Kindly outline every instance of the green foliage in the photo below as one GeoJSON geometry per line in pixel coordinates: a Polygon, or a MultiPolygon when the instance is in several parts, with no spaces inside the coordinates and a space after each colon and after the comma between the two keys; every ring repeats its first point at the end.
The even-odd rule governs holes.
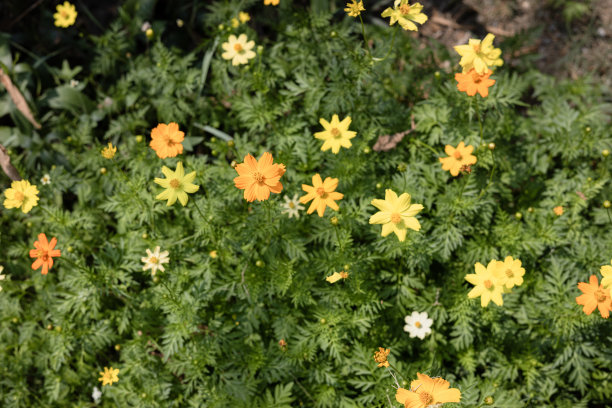
{"type": "MultiPolygon", "coordinates": [[[[398,369],[400,385],[407,388],[417,372],[443,377],[462,392],[461,406],[476,407],[492,396],[495,407],[550,406],[602,406],[612,399],[611,326],[596,313],[587,317],[576,303],[578,281],[585,281],[612,257],[609,213],[601,204],[610,197],[610,160],[600,152],[612,148],[608,105],[602,89],[588,78],[561,82],[538,72],[500,67],[492,77],[497,81],[487,99],[458,92],[452,75],[434,62],[443,59],[457,66],[458,58],[425,39],[409,36],[398,27],[365,25],[373,56],[364,48],[359,20],[328,12],[329,2],[312,1],[313,12],[281,0],[280,7],[260,7],[260,1],[217,1],[201,9],[186,2],[177,11],[186,27],[177,28],[174,15],[155,21],[153,2],[127,1],[105,32],[72,42],[87,62],[79,64],[62,57],[44,64],[15,58],[15,49],[0,45],[0,60],[44,127],[37,131],[18,112],[6,94],[0,95],[0,142],[9,149],[13,165],[40,190],[40,203],[28,214],[0,208],[0,262],[8,279],[0,283],[0,406],[92,406],[91,393],[104,366],[120,369],[118,383],[104,387],[100,406],[171,407],[395,407],[395,380],[371,358],[380,345],[391,349],[390,362],[398,369]],[[479,299],[466,298],[471,286],[463,279],[475,265],[508,256],[520,259],[526,271],[524,284],[504,296],[504,305],[481,308],[479,299]],[[248,203],[234,186],[232,162],[268,151],[286,167],[282,193],[265,202],[248,203]],[[374,210],[370,200],[383,197],[387,188],[411,194],[413,203],[423,203],[420,232],[409,231],[405,241],[380,236],[380,226],[367,223],[374,210]],[[288,219],[282,211],[283,196],[301,195],[314,174],[339,178],[340,210],[288,219]],[[201,186],[184,208],[154,199],[161,189],[153,181],[164,165],[174,169],[178,160],[197,174],[195,183],[201,186]],[[353,146],[336,155],[322,151],[313,133],[321,130],[318,120],[335,115],[352,117],[353,146]],[[186,133],[182,157],[160,160],[147,145],[152,127],[173,121],[186,133]],[[452,177],[439,165],[445,146],[462,142],[474,146],[478,160],[470,175],[452,177]],[[29,250],[40,231],[57,238],[62,254],[46,277],[30,268],[29,250]],[[221,57],[227,36],[244,32],[262,48],[247,66],[233,66],[221,57]],[[422,341],[403,332],[404,316],[425,310],[434,321],[432,332],[422,341]],[[141,257],[157,246],[170,252],[170,263],[153,277],[142,269],[141,257]],[[379,136],[410,130],[395,148],[383,153],[371,150],[379,136]],[[252,13],[250,23],[232,29],[230,22],[241,9],[252,13]],[[103,159],[99,150],[110,141],[119,147],[114,160],[103,159]],[[149,41],[139,29],[146,18],[152,21],[155,36],[149,41]],[[349,278],[330,285],[324,278],[343,269],[349,278]],[[47,172],[53,180],[48,186],[37,182],[47,172]],[[563,216],[553,215],[555,206],[564,206],[563,216]]],[[[1,176],[2,190],[11,186],[8,178],[1,176]]]]}

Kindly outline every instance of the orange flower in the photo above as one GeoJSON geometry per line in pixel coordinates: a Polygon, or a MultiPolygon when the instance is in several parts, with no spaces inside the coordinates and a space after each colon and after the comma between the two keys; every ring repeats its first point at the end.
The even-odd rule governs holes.
{"type": "Polygon", "coordinates": [[[53,257],[60,257],[61,253],[59,249],[54,249],[57,242],[57,238],[53,237],[49,243],[47,240],[47,236],[43,233],[38,234],[38,240],[34,242],[35,249],[31,249],[29,254],[31,258],[37,258],[32,265],[32,269],[35,270],[42,266],[41,274],[46,275],[48,271],[53,265],[53,257]]]}
{"type": "Polygon", "coordinates": [[[576,298],[576,303],[583,306],[583,312],[589,316],[597,307],[600,313],[603,318],[608,318],[610,310],[612,310],[612,302],[610,289],[606,289],[598,284],[598,279],[595,275],[591,275],[588,284],[585,282],[578,283],[578,288],[584,293],[576,298]]]}
{"type": "Polygon", "coordinates": [[[471,154],[474,148],[473,146],[465,146],[463,141],[455,148],[450,145],[445,145],[445,152],[449,157],[439,159],[442,164],[443,170],[449,170],[452,176],[457,176],[462,167],[471,165],[477,163],[477,158],[471,154]]]}
{"type": "Polygon", "coordinates": [[[387,359],[387,357],[390,353],[390,349],[386,349],[386,351],[383,347],[379,347],[379,351],[375,352],[374,359],[377,364],[378,362],[378,367],[389,367],[389,363],[387,359]]]}
{"type": "Polygon", "coordinates": [[[557,206],[553,208],[553,211],[555,215],[559,216],[563,215],[564,211],[564,208],[561,206],[557,206]]]}
{"type": "Polygon", "coordinates": [[[233,179],[236,187],[244,190],[244,197],[249,203],[256,199],[259,201],[267,200],[270,196],[270,192],[276,193],[280,193],[283,187],[279,180],[285,172],[285,166],[282,164],[273,164],[273,157],[269,152],[265,152],[258,161],[250,154],[246,155],[243,163],[237,165],[235,168],[239,175],[233,179]]]}
{"type": "Polygon", "coordinates": [[[343,198],[343,194],[335,191],[339,180],[336,178],[327,177],[323,182],[320,175],[317,174],[312,177],[313,186],[302,184],[302,189],[308,193],[300,198],[300,202],[303,204],[313,200],[307,211],[308,214],[312,214],[316,208],[319,216],[323,217],[325,210],[327,206],[337,211],[339,207],[337,203],[333,200],[339,200],[343,198]]]}
{"type": "Polygon", "coordinates": [[[158,156],[163,159],[169,157],[175,157],[183,152],[183,147],[181,143],[184,139],[184,132],[180,131],[177,123],[171,122],[168,125],[161,123],[151,131],[151,135],[152,139],[149,146],[155,151],[158,156]]]}
{"type": "Polygon", "coordinates": [[[432,378],[424,374],[417,373],[418,379],[411,382],[411,389],[409,390],[402,388],[397,389],[396,400],[401,403],[407,408],[423,408],[449,402],[459,402],[461,397],[459,389],[453,388],[449,388],[449,382],[441,378],[432,378]]]}
{"type": "Polygon", "coordinates": [[[488,77],[492,74],[491,70],[486,71],[482,74],[477,73],[473,67],[468,73],[456,73],[455,78],[458,82],[457,87],[459,91],[465,92],[470,96],[474,96],[478,92],[483,97],[488,97],[488,88],[492,86],[496,81],[488,77]]]}

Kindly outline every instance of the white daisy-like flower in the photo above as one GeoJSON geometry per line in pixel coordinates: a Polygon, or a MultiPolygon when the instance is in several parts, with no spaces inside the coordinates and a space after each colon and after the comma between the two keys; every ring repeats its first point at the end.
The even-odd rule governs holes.
{"type": "Polygon", "coordinates": [[[145,21],[141,26],[141,31],[144,32],[145,32],[152,27],[150,23],[151,22],[145,21]]]}
{"type": "Polygon", "coordinates": [[[43,185],[47,185],[51,183],[51,179],[49,174],[45,174],[40,180],[43,185]]]}
{"type": "Polygon", "coordinates": [[[289,219],[293,217],[299,218],[300,214],[299,213],[300,210],[304,210],[304,206],[300,204],[298,194],[294,194],[293,198],[290,199],[286,194],[284,197],[285,203],[281,204],[283,208],[282,213],[284,214],[288,214],[289,219]]]}
{"type": "MultiPolygon", "coordinates": [[[[0,281],[4,280],[6,277],[7,276],[2,274],[4,267],[0,265],[0,281]]],[[[0,291],[2,291],[2,286],[0,286],[0,291]]]]}
{"type": "Polygon", "coordinates": [[[101,400],[102,393],[98,387],[94,386],[93,389],[92,394],[92,398],[95,404],[99,404],[99,403],[101,400]]]}
{"type": "Polygon", "coordinates": [[[222,54],[222,58],[228,60],[232,60],[232,65],[248,64],[246,63],[257,55],[252,50],[255,45],[254,41],[248,41],[246,34],[241,34],[237,37],[233,34],[228,37],[228,41],[222,44],[222,47],[225,52],[222,54]]]}
{"type": "Polygon", "coordinates": [[[158,245],[152,253],[149,248],[146,250],[147,256],[140,259],[145,264],[143,267],[143,272],[151,268],[151,274],[155,275],[158,269],[164,273],[165,269],[162,264],[169,262],[169,252],[165,251],[160,253],[160,248],[158,245]]]}
{"type": "Polygon", "coordinates": [[[80,82],[78,81],[79,80],[71,79],[69,84],[70,86],[70,87],[74,88],[78,86],[80,82]]]}
{"type": "Polygon", "coordinates": [[[423,339],[427,334],[431,333],[431,327],[433,323],[433,320],[428,318],[427,312],[420,313],[415,311],[413,311],[411,315],[405,317],[406,324],[404,327],[404,331],[408,332],[411,338],[416,337],[423,339]]]}

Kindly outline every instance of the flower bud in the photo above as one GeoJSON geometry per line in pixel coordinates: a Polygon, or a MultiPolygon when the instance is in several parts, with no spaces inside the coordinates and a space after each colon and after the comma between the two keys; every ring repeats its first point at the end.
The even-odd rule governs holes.
{"type": "Polygon", "coordinates": [[[605,157],[608,157],[610,153],[611,152],[607,149],[603,149],[602,151],[602,155],[605,157]]]}
{"type": "Polygon", "coordinates": [[[496,146],[495,143],[492,142],[488,144],[489,151],[490,150],[494,150],[496,146]]]}
{"type": "Polygon", "coordinates": [[[522,213],[518,212],[515,213],[515,218],[518,220],[522,219],[522,213]]]}
{"type": "Polygon", "coordinates": [[[369,154],[371,151],[370,147],[368,147],[366,146],[363,150],[363,151],[365,154],[369,154]]]}
{"type": "Polygon", "coordinates": [[[264,266],[264,262],[261,260],[257,260],[255,264],[256,266],[261,268],[262,267],[264,266]]]}
{"type": "Polygon", "coordinates": [[[333,216],[330,221],[332,225],[337,226],[339,222],[337,217],[335,216],[333,216]]]}
{"type": "Polygon", "coordinates": [[[488,396],[484,399],[484,403],[487,405],[493,405],[494,401],[493,397],[492,396],[488,396]]]}
{"type": "Polygon", "coordinates": [[[145,31],[146,38],[147,37],[150,41],[154,36],[154,31],[150,28],[145,31]]]}
{"type": "Polygon", "coordinates": [[[106,174],[107,171],[105,167],[103,167],[100,169],[100,173],[102,174],[106,174]]]}
{"type": "Polygon", "coordinates": [[[609,200],[605,200],[603,203],[603,207],[607,209],[610,208],[612,204],[611,203],[609,200]]]}
{"type": "Polygon", "coordinates": [[[142,142],[143,138],[143,136],[141,135],[137,135],[135,138],[137,143],[138,143],[142,142]]]}

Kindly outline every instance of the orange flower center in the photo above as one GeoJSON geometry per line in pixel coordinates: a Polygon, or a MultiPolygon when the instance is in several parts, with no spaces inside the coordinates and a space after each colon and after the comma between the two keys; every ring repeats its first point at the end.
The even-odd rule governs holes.
{"type": "Polygon", "coordinates": [[[400,223],[402,219],[400,214],[398,213],[392,213],[391,216],[391,222],[395,224],[396,224],[400,223]]]}
{"type": "Polygon", "coordinates": [[[19,191],[16,191],[14,195],[14,199],[18,201],[23,201],[25,197],[23,193],[19,191]]]}
{"type": "Polygon", "coordinates": [[[513,278],[514,274],[512,270],[513,269],[507,269],[505,272],[506,276],[509,278],[513,278]]]}
{"type": "Polygon", "coordinates": [[[595,296],[596,298],[598,303],[604,302],[607,298],[607,294],[604,290],[600,289],[599,289],[595,292],[595,296]]]}
{"type": "Polygon", "coordinates": [[[406,4],[399,6],[399,8],[400,12],[404,15],[409,14],[410,10],[410,5],[406,4]]]}
{"type": "Polygon", "coordinates": [[[332,128],[331,131],[332,136],[337,138],[338,137],[340,136],[341,132],[336,128],[332,128]]]}
{"type": "Polygon", "coordinates": [[[234,46],[235,51],[237,52],[241,52],[243,51],[243,47],[240,43],[236,43],[234,46]]]}
{"type": "Polygon", "coordinates": [[[474,70],[472,74],[472,79],[474,83],[479,84],[482,80],[482,76],[480,75],[474,70]]]}
{"type": "Polygon", "coordinates": [[[62,10],[60,13],[61,17],[66,18],[68,17],[68,13],[67,12],[62,10]]]}
{"type": "Polygon", "coordinates": [[[476,53],[479,53],[481,49],[481,48],[480,44],[477,44],[473,45],[473,48],[476,53]]]}
{"type": "Polygon", "coordinates": [[[426,392],[421,392],[420,394],[419,392],[419,397],[422,403],[426,406],[427,406],[433,403],[433,399],[434,400],[432,395],[426,392]]]}
{"type": "Polygon", "coordinates": [[[461,160],[462,158],[461,152],[459,150],[455,150],[454,154],[453,152],[453,157],[458,160],[461,160]]]}
{"type": "Polygon", "coordinates": [[[492,280],[486,280],[485,282],[484,280],[484,285],[487,289],[491,289],[493,285],[494,284],[490,281],[492,280]]]}
{"type": "Polygon", "coordinates": [[[321,198],[325,198],[327,194],[322,186],[316,189],[317,196],[318,194],[321,198]]]}
{"type": "Polygon", "coordinates": [[[415,325],[415,327],[420,328],[422,327],[422,324],[420,322],[416,322],[415,325]]]}
{"type": "Polygon", "coordinates": [[[169,183],[172,188],[177,189],[180,187],[180,183],[178,179],[172,179],[169,183]]]}
{"type": "Polygon", "coordinates": [[[259,183],[262,183],[264,181],[264,177],[262,173],[258,172],[256,172],[253,174],[253,178],[259,183]]]}
{"type": "Polygon", "coordinates": [[[153,256],[153,258],[152,256],[149,260],[149,262],[154,264],[158,264],[159,261],[158,258],[153,256]]]}

